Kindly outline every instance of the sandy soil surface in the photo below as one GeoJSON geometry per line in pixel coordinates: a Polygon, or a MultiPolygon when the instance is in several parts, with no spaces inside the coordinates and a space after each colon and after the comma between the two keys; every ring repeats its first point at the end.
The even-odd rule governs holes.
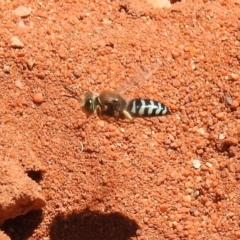
{"type": "Polygon", "coordinates": [[[141,1],[73,1],[26,1],[2,1],[0,15],[0,94],[1,98],[0,117],[0,155],[9,157],[19,162],[29,176],[39,183],[47,203],[44,209],[5,222],[0,228],[14,240],[30,239],[57,240],[70,240],[184,239],[240,239],[239,221],[240,207],[240,68],[240,5],[235,1],[186,1],[174,4],[171,9],[155,9],[141,1]],[[125,121],[116,121],[112,118],[100,119],[95,115],[88,118],[81,110],[78,100],[65,97],[66,91],[64,86],[72,86],[81,97],[88,90],[99,92],[105,89],[113,90],[125,85],[129,86],[125,93],[130,98],[150,98],[166,104],[172,110],[172,115],[156,118],[138,118],[132,123],[125,121]],[[160,68],[146,81],[142,81],[136,89],[133,84],[142,72],[150,72],[157,62],[160,68]],[[27,8],[25,14],[16,12],[19,6],[27,8]]]}

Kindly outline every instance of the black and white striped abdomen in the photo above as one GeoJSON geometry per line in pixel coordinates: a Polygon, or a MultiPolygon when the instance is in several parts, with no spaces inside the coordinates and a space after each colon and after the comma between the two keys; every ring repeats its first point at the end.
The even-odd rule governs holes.
{"type": "Polygon", "coordinates": [[[127,107],[127,111],[129,112],[131,116],[136,117],[147,117],[160,116],[167,115],[171,114],[171,113],[168,107],[161,103],[153,100],[145,99],[132,99],[134,100],[130,100],[127,107]]]}

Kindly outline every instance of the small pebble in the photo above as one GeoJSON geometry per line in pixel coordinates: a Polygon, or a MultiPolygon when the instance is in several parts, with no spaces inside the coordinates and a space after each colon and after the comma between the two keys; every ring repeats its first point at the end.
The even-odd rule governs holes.
{"type": "Polygon", "coordinates": [[[24,87],[23,86],[23,82],[22,84],[21,80],[17,79],[15,82],[15,86],[19,88],[19,89],[23,89],[24,87]]]}
{"type": "Polygon", "coordinates": [[[206,117],[208,114],[208,112],[207,111],[204,111],[200,112],[200,114],[202,117],[206,117]]]}
{"type": "Polygon", "coordinates": [[[216,118],[220,120],[222,120],[224,117],[224,112],[220,112],[216,114],[216,118]]]}
{"type": "Polygon", "coordinates": [[[231,106],[231,105],[233,101],[231,96],[228,92],[225,97],[225,102],[227,106],[231,106]]]}
{"type": "Polygon", "coordinates": [[[240,75],[235,73],[231,73],[231,75],[230,75],[232,80],[239,80],[240,79],[240,75]]]}
{"type": "Polygon", "coordinates": [[[23,48],[24,46],[24,45],[20,40],[18,37],[14,36],[11,38],[11,46],[14,48],[23,48]]]}
{"type": "Polygon", "coordinates": [[[218,138],[220,140],[226,139],[224,138],[226,137],[225,134],[220,134],[218,138]]]}
{"type": "Polygon", "coordinates": [[[226,142],[226,143],[230,145],[235,146],[238,144],[238,139],[234,137],[229,137],[225,140],[226,142]]]}
{"type": "Polygon", "coordinates": [[[199,160],[195,159],[192,161],[192,163],[193,167],[197,169],[201,167],[201,162],[199,160]]]}
{"type": "Polygon", "coordinates": [[[164,0],[159,1],[153,0],[147,0],[147,2],[153,6],[155,8],[170,8],[171,6],[171,2],[167,0],[166,2],[166,0],[162,1],[164,0]]]}
{"type": "Polygon", "coordinates": [[[176,228],[177,230],[181,232],[182,230],[183,232],[183,226],[180,224],[178,224],[176,228]]]}
{"type": "Polygon", "coordinates": [[[42,71],[41,72],[37,72],[36,75],[39,79],[44,79],[46,74],[42,71]]]}
{"type": "Polygon", "coordinates": [[[3,66],[3,71],[4,73],[8,73],[9,75],[10,71],[10,66],[6,65],[3,66]]]}
{"type": "Polygon", "coordinates": [[[125,129],[124,128],[120,128],[120,130],[123,134],[125,131],[125,129]]]}
{"type": "Polygon", "coordinates": [[[169,207],[167,204],[162,204],[159,206],[159,210],[162,212],[166,212],[169,207]]]}
{"type": "Polygon", "coordinates": [[[189,52],[191,57],[192,55],[192,57],[196,55],[197,53],[197,49],[194,47],[189,47],[189,52]]]}
{"type": "Polygon", "coordinates": [[[174,70],[172,71],[171,72],[171,76],[175,78],[176,77],[178,76],[178,72],[174,70]]]}
{"type": "Polygon", "coordinates": [[[192,188],[193,186],[193,184],[189,181],[185,183],[185,188],[192,188]]]}
{"type": "Polygon", "coordinates": [[[21,6],[20,6],[13,11],[13,12],[16,16],[25,17],[29,16],[32,12],[32,9],[27,7],[21,6]]]}
{"type": "Polygon", "coordinates": [[[239,230],[235,232],[235,236],[238,238],[240,238],[240,230],[239,230]]]}
{"type": "Polygon", "coordinates": [[[208,207],[212,205],[212,202],[211,201],[207,201],[205,204],[206,207],[208,207]]]}
{"type": "Polygon", "coordinates": [[[237,100],[233,100],[231,104],[231,109],[236,110],[239,106],[239,102],[237,100]]]}
{"type": "Polygon", "coordinates": [[[79,78],[81,75],[82,71],[80,69],[76,69],[73,71],[73,75],[77,78],[79,78]]]}
{"type": "Polygon", "coordinates": [[[178,58],[180,54],[179,53],[178,51],[174,50],[171,52],[173,59],[174,59],[178,58]]]}
{"type": "Polygon", "coordinates": [[[212,164],[208,162],[206,162],[206,166],[210,168],[212,167],[212,164]]]}
{"type": "Polygon", "coordinates": [[[179,224],[175,221],[174,220],[171,224],[173,228],[177,228],[175,227],[179,224]]]}
{"type": "Polygon", "coordinates": [[[44,100],[42,93],[38,92],[40,93],[35,93],[33,96],[33,102],[37,104],[41,104],[44,100]]]}
{"type": "Polygon", "coordinates": [[[149,221],[148,217],[144,217],[143,221],[144,223],[148,223],[149,221]]]}
{"type": "Polygon", "coordinates": [[[142,235],[142,230],[141,229],[137,229],[136,234],[138,236],[142,235]]]}
{"type": "Polygon", "coordinates": [[[203,135],[201,136],[205,135],[205,130],[203,128],[199,128],[195,130],[197,131],[196,132],[201,135],[203,135]]]}
{"type": "Polygon", "coordinates": [[[191,206],[189,209],[190,214],[191,213],[195,213],[193,212],[197,209],[196,208],[195,206],[191,206]]]}
{"type": "Polygon", "coordinates": [[[193,71],[194,70],[196,69],[196,65],[195,65],[194,61],[191,61],[190,65],[193,71]]]}
{"type": "Polygon", "coordinates": [[[105,122],[102,120],[98,120],[97,122],[98,126],[103,128],[105,126],[105,122]]]}
{"type": "Polygon", "coordinates": [[[186,202],[191,202],[191,196],[189,195],[185,195],[187,196],[183,196],[183,201],[186,202]]]}
{"type": "Polygon", "coordinates": [[[35,63],[32,59],[28,59],[27,62],[26,62],[29,70],[33,70],[32,69],[35,64],[35,63]]]}
{"type": "Polygon", "coordinates": [[[18,26],[21,28],[26,28],[25,22],[24,22],[22,18],[18,23],[18,26]]]}
{"type": "Polygon", "coordinates": [[[197,198],[200,194],[199,190],[195,190],[191,195],[192,198],[197,198]]]}
{"type": "Polygon", "coordinates": [[[177,80],[174,79],[173,82],[173,86],[177,88],[181,86],[181,82],[177,80]]]}

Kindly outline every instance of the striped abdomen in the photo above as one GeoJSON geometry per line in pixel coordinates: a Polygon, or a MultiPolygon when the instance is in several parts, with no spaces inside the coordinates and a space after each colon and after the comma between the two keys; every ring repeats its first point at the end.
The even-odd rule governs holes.
{"type": "Polygon", "coordinates": [[[136,117],[147,117],[160,116],[167,115],[171,114],[171,113],[168,107],[161,103],[153,100],[145,99],[132,99],[134,100],[130,100],[127,107],[127,111],[129,112],[131,116],[136,117]]]}

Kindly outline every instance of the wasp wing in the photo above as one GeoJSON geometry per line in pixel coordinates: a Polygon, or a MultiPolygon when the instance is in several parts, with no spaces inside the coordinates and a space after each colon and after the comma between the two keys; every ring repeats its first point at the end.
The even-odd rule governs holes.
{"type": "Polygon", "coordinates": [[[126,81],[123,83],[121,85],[116,91],[117,92],[120,94],[124,94],[128,89],[135,88],[139,88],[139,85],[142,84],[150,79],[154,73],[158,70],[161,64],[159,60],[157,60],[157,62],[154,67],[155,68],[149,69],[141,69],[143,70],[135,74],[133,78],[128,81],[126,81]]]}

